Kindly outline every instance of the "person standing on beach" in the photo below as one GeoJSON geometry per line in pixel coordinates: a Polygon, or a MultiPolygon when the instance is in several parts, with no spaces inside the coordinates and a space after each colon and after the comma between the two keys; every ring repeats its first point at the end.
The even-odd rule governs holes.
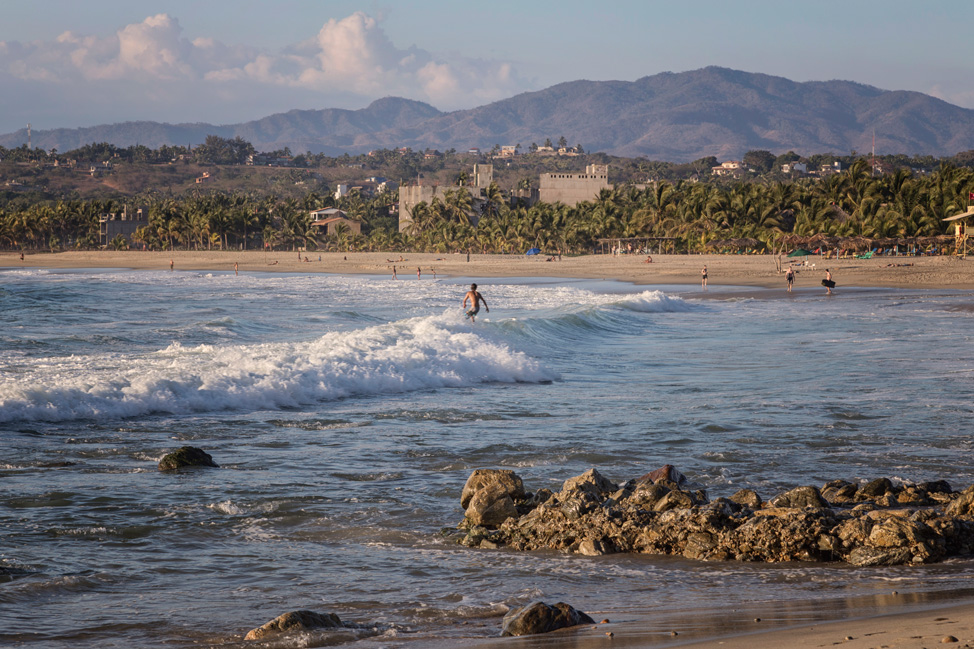
{"type": "Polygon", "coordinates": [[[170,261],[170,270],[173,271],[174,269],[174,262],[172,258],[170,261]]]}
{"type": "Polygon", "coordinates": [[[794,284],[795,274],[792,266],[790,265],[786,273],[787,288],[787,292],[791,292],[794,284]]]}
{"type": "Polygon", "coordinates": [[[421,279],[421,267],[417,267],[417,279],[421,279]]]}
{"type": "Polygon", "coordinates": [[[392,279],[397,279],[396,267],[394,264],[392,267],[392,279]]]}
{"type": "Polygon", "coordinates": [[[832,279],[832,275],[829,269],[825,269],[826,276],[824,282],[822,283],[826,285],[828,295],[833,295],[832,287],[835,285],[832,279]]]}
{"type": "Polygon", "coordinates": [[[702,279],[701,280],[702,289],[706,290],[708,281],[708,273],[707,268],[705,265],[702,269],[701,274],[702,279]]]}
{"type": "Polygon", "coordinates": [[[465,311],[465,315],[470,319],[472,323],[475,322],[475,317],[479,311],[481,302],[483,302],[486,312],[489,313],[489,308],[486,301],[477,289],[477,284],[473,283],[464,297],[461,306],[462,309],[466,309],[467,302],[470,301],[471,305],[470,309],[465,311]]]}
{"type": "Polygon", "coordinates": [[[234,266],[235,276],[238,275],[238,263],[236,262],[235,261],[234,266]]]}

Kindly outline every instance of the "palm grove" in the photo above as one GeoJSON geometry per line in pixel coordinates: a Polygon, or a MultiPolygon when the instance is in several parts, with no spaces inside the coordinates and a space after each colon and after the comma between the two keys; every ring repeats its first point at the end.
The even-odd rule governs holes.
{"type": "MultiPolygon", "coordinates": [[[[642,186],[622,184],[574,207],[557,204],[512,202],[496,182],[490,185],[476,209],[467,189],[459,187],[414,208],[410,228],[400,233],[393,209],[399,198],[392,192],[369,197],[355,191],[337,200],[329,193],[310,191],[298,197],[271,192],[195,191],[185,196],[164,195],[158,192],[122,199],[10,200],[9,195],[0,208],[0,246],[10,249],[56,250],[98,247],[99,215],[121,211],[123,202],[148,207],[149,221],[128,240],[118,237],[108,245],[117,249],[133,247],[155,250],[188,249],[294,249],[347,251],[520,252],[536,247],[548,252],[589,253],[599,238],[667,237],[676,252],[704,252],[715,240],[753,240],[772,250],[803,237],[917,238],[945,234],[944,218],[965,210],[974,187],[974,170],[942,160],[933,172],[917,176],[905,166],[890,174],[876,175],[866,158],[857,158],[845,171],[830,176],[789,181],[765,177],[744,181],[657,180],[642,186]],[[363,224],[361,235],[341,226],[326,237],[313,226],[309,211],[334,206],[363,224]]],[[[172,156],[175,149],[155,152],[142,148],[137,152],[144,158],[172,156]]],[[[237,161],[249,149],[238,142],[225,153],[237,161]]],[[[457,174],[457,184],[463,183],[465,174],[457,174]]]]}

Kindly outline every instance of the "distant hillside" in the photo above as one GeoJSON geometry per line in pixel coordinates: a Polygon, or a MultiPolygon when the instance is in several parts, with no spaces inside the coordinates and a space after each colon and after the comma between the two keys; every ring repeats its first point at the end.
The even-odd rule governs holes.
{"type": "MultiPolygon", "coordinates": [[[[375,148],[458,149],[520,143],[525,150],[531,144],[565,137],[570,145],[581,144],[588,151],[600,151],[615,155],[681,162],[713,155],[721,159],[739,158],[748,150],[765,149],[777,154],[792,150],[802,154],[863,152],[871,150],[874,131],[877,152],[948,156],[974,148],[974,110],[961,108],[921,93],[883,90],[847,81],[797,83],[780,77],[710,67],[685,73],[663,73],[633,81],[574,81],[474,108],[445,114],[426,104],[399,98],[384,98],[361,110],[296,110],[237,125],[127,123],[79,129],[61,129],[33,132],[34,145],[66,151],[93,142],[109,142],[118,146],[141,144],[152,147],[201,143],[207,134],[245,138],[261,151],[290,147],[295,153],[308,150],[333,155],[362,153],[375,148]]],[[[26,142],[26,131],[0,136],[0,145],[13,148],[26,142]]]]}

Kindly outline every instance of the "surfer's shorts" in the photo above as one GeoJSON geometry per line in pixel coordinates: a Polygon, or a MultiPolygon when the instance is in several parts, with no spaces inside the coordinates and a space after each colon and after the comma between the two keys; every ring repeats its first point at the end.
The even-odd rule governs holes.
{"type": "Polygon", "coordinates": [[[477,308],[471,309],[466,312],[466,316],[468,317],[472,317],[476,316],[479,312],[479,307],[477,308]]]}

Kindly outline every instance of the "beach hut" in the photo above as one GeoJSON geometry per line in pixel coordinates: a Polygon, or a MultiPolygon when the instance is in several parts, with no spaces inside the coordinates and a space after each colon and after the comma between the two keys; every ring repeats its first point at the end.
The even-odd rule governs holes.
{"type": "Polygon", "coordinates": [[[966,258],[967,223],[968,218],[974,217],[974,207],[969,206],[965,212],[943,219],[944,222],[953,222],[955,229],[955,253],[962,258],[966,258]]]}

